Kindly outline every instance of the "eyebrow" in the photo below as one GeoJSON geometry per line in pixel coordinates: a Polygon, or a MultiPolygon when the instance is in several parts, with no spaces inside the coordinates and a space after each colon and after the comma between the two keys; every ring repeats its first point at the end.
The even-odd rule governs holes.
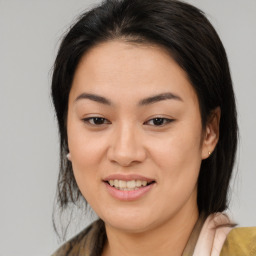
{"type": "Polygon", "coordinates": [[[141,106],[152,104],[157,102],[169,99],[175,99],[173,100],[183,101],[182,98],[177,95],[176,95],[172,93],[168,92],[169,93],[163,93],[149,97],[140,101],[139,104],[141,106]]]}
{"type": "Polygon", "coordinates": [[[76,102],[82,99],[87,99],[103,104],[108,105],[112,105],[110,100],[106,99],[106,98],[95,94],[83,93],[79,95],[75,100],[75,102],[76,102]]]}
{"type": "MultiPolygon", "coordinates": [[[[172,93],[168,92],[169,93],[163,93],[152,96],[141,100],[138,104],[139,106],[143,106],[155,103],[161,101],[172,99],[180,101],[183,101],[181,97],[172,93]]],[[[76,102],[82,99],[87,99],[103,104],[108,105],[112,105],[111,101],[108,99],[104,97],[94,94],[86,93],[82,93],[75,99],[75,103],[76,102]]]]}

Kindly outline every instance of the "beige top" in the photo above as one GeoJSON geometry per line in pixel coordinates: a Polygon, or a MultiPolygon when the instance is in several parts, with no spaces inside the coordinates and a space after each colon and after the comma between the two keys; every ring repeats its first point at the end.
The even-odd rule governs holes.
{"type": "MultiPolygon", "coordinates": [[[[106,234],[104,223],[102,220],[97,220],[88,227],[73,238],[60,247],[52,256],[97,256],[101,255],[106,239],[107,239],[106,234]]],[[[199,235],[205,219],[202,215],[198,220],[194,227],[187,244],[185,250],[184,248],[183,256],[192,256],[194,251],[195,246],[199,235]]]]}
{"type": "MultiPolygon", "coordinates": [[[[223,256],[256,256],[256,228],[235,228],[233,229],[227,216],[218,212],[207,217],[201,215],[199,218],[194,227],[184,250],[182,256],[216,256],[214,255],[223,256]]],[[[97,220],[84,230],[60,247],[52,256],[100,256],[107,238],[104,223],[102,220],[97,220]]]]}

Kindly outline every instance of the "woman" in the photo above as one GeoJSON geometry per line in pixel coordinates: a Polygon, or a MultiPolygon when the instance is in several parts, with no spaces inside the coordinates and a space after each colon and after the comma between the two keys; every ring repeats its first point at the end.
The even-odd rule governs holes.
{"type": "Polygon", "coordinates": [[[227,191],[234,163],[237,144],[237,130],[236,107],[227,58],[224,48],[214,29],[200,10],[182,2],[171,0],[154,1],[150,0],[109,0],[83,14],[63,39],[55,63],[52,82],[52,95],[58,121],[60,135],[61,163],[58,184],[58,201],[61,209],[85,199],[98,215],[100,219],[94,223],[60,248],[54,255],[205,255],[242,255],[249,250],[253,251],[253,231],[233,229],[233,225],[227,216],[222,213],[227,207],[227,191]],[[235,239],[240,239],[242,231],[246,233],[247,241],[252,244],[244,248],[234,249],[231,245],[235,239]]]}

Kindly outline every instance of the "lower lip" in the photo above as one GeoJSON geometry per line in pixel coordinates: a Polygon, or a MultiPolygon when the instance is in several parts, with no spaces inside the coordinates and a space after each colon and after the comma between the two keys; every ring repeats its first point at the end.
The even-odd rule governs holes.
{"type": "Polygon", "coordinates": [[[131,201],[139,199],[152,189],[155,183],[153,183],[144,187],[141,187],[135,190],[127,191],[123,190],[119,190],[114,187],[110,186],[109,184],[105,182],[106,187],[111,196],[112,196],[117,199],[125,201],[131,201]]]}

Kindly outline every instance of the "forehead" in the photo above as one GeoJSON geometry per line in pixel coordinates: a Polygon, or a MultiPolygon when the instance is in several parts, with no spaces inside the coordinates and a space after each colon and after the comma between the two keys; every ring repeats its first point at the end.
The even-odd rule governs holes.
{"type": "Polygon", "coordinates": [[[125,94],[128,98],[129,94],[133,97],[143,97],[147,94],[150,95],[169,91],[175,94],[197,101],[197,97],[185,71],[181,68],[164,48],[156,45],[130,43],[118,40],[101,43],[89,50],[82,58],[76,70],[73,81],[71,92],[73,94],[83,93],[83,91],[100,94],[106,94],[111,97],[111,94],[125,94]]]}

